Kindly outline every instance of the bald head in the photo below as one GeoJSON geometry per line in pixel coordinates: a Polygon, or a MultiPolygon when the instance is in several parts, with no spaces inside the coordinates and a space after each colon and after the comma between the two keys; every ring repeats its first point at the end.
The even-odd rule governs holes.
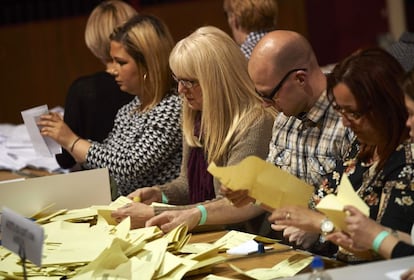
{"type": "Polygon", "coordinates": [[[272,98],[277,109],[290,116],[303,112],[307,112],[313,105],[322,93],[326,87],[326,78],[319,66],[312,48],[308,41],[301,35],[293,31],[281,30],[276,30],[265,35],[254,48],[248,64],[248,68],[249,74],[255,85],[257,91],[260,92],[265,96],[272,94],[275,89],[280,93],[277,98],[272,98]],[[279,86],[289,84],[289,76],[291,79],[289,91],[291,94],[283,95],[279,86]],[[302,72],[292,72],[292,70],[302,70],[302,72]]]}
{"type": "Polygon", "coordinates": [[[275,72],[283,73],[295,68],[309,68],[312,64],[317,63],[312,48],[306,39],[298,33],[292,31],[282,30],[276,30],[265,35],[259,42],[254,49],[251,56],[249,64],[258,65],[265,63],[269,69],[275,72]]]}

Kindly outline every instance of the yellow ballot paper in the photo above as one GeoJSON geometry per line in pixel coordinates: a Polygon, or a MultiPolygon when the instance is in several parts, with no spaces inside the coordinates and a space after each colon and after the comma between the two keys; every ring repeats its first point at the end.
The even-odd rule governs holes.
{"type": "Polygon", "coordinates": [[[264,204],[272,208],[277,208],[288,205],[298,205],[307,206],[314,189],[312,186],[287,172],[255,156],[249,156],[236,165],[224,167],[217,167],[213,162],[209,165],[208,170],[213,176],[220,180],[223,185],[233,190],[247,189],[250,196],[254,198],[259,202],[264,204]]]}
{"type": "Polygon", "coordinates": [[[352,205],[358,209],[367,216],[369,216],[369,208],[361,198],[357,194],[354,190],[346,174],[343,174],[339,185],[337,189],[337,195],[329,194],[322,198],[316,207],[319,211],[323,212],[335,225],[337,229],[343,230],[346,228],[345,221],[346,214],[343,210],[344,206],[348,205],[352,205]]]}

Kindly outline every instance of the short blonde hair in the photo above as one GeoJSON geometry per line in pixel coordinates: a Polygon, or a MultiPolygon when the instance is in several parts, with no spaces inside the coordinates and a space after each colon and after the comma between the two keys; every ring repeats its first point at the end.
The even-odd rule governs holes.
{"type": "Polygon", "coordinates": [[[151,100],[141,108],[141,112],[151,109],[156,105],[170,92],[173,87],[173,81],[170,69],[168,63],[169,56],[174,44],[172,36],[166,24],[160,19],[151,15],[137,15],[133,17],[122,26],[118,28],[110,35],[110,39],[120,43],[125,49],[128,54],[134,59],[137,64],[139,73],[137,74],[141,77],[142,95],[148,97],[144,99],[151,100]]]}
{"type": "Polygon", "coordinates": [[[220,159],[226,152],[236,130],[248,129],[250,123],[242,121],[246,115],[256,113],[258,119],[264,112],[261,101],[255,92],[254,85],[247,72],[247,61],[239,47],[229,35],[216,27],[206,26],[198,29],[193,33],[176,44],[170,55],[170,68],[177,77],[181,77],[191,80],[197,80],[202,92],[202,114],[201,121],[202,143],[193,133],[198,112],[190,108],[184,100],[183,111],[183,134],[189,146],[202,146],[207,155],[207,159],[209,163],[220,159]],[[241,127],[242,123],[247,123],[246,127],[241,127]]]}
{"type": "Polygon", "coordinates": [[[121,25],[133,16],[137,14],[137,11],[131,6],[125,2],[118,0],[108,0],[101,3],[92,11],[88,19],[85,30],[85,41],[87,46],[96,57],[101,60],[104,64],[112,60],[110,56],[110,41],[109,37],[116,27],[121,25]]]}
{"type": "Polygon", "coordinates": [[[255,31],[263,30],[268,31],[276,29],[278,16],[278,7],[277,0],[224,0],[223,7],[226,14],[233,14],[237,20],[240,25],[241,29],[249,33],[255,31]]]}

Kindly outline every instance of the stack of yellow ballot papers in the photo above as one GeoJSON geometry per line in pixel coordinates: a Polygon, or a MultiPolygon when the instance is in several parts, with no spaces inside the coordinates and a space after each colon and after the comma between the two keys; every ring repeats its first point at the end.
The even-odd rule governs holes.
{"type": "MultiPolygon", "coordinates": [[[[254,240],[272,244],[273,250],[287,251],[291,247],[281,244],[274,244],[278,241],[247,233],[231,231],[214,243],[187,243],[190,237],[187,226],[181,225],[166,235],[157,227],[152,227],[130,230],[130,218],[126,218],[119,224],[114,223],[109,212],[131,202],[127,197],[120,197],[109,205],[100,205],[87,208],[57,211],[52,214],[35,213],[37,218],[44,230],[45,236],[43,247],[42,267],[38,267],[27,261],[27,274],[29,279],[60,279],[64,277],[77,280],[84,279],[119,279],[148,280],[152,279],[177,280],[187,276],[203,273],[211,273],[213,266],[232,258],[223,252],[248,240],[254,240]]],[[[0,279],[23,279],[21,262],[19,256],[0,246],[0,279]]],[[[271,271],[243,271],[232,268],[249,277],[264,275],[291,275],[301,269],[305,264],[304,260],[294,259],[289,259],[283,267],[277,266],[273,267],[271,271]]]]}
{"type": "Polygon", "coordinates": [[[238,190],[247,189],[250,196],[256,199],[256,201],[272,208],[277,208],[288,205],[296,205],[307,206],[313,192],[314,188],[305,182],[287,172],[255,156],[248,156],[237,165],[224,167],[218,167],[212,162],[207,170],[225,186],[233,190],[238,190]]]}
{"type": "MultiPolygon", "coordinates": [[[[107,206],[92,206],[88,208],[57,211],[53,214],[42,215],[42,213],[36,213],[45,233],[43,248],[42,266],[38,267],[29,262],[27,264],[27,272],[28,278],[35,278],[60,279],[64,276],[73,279],[137,279],[141,280],[152,279],[181,279],[186,275],[204,272],[210,272],[212,266],[225,260],[225,256],[219,256],[219,246],[211,244],[201,250],[193,251],[182,248],[187,244],[190,237],[187,227],[183,225],[179,226],[169,233],[164,235],[158,227],[152,227],[130,230],[130,217],[117,224],[110,217],[109,211],[131,202],[128,198],[121,197],[107,206]]],[[[22,268],[19,256],[0,246],[0,279],[22,279],[22,268]]]]}

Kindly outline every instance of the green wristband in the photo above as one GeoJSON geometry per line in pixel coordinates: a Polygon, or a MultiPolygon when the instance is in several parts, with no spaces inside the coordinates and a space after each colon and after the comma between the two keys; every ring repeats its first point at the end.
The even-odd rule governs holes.
{"type": "Polygon", "coordinates": [[[377,235],[373,241],[372,245],[372,249],[377,253],[378,253],[380,247],[384,239],[390,234],[389,232],[384,230],[385,231],[382,231],[377,235]]]}
{"type": "Polygon", "coordinates": [[[162,193],[162,203],[167,204],[169,203],[167,202],[169,202],[167,197],[162,191],[161,195],[162,193]]]}
{"type": "Polygon", "coordinates": [[[197,205],[197,207],[200,211],[201,215],[200,221],[199,221],[198,225],[202,225],[205,224],[205,223],[207,219],[207,211],[204,205],[197,205]]]}

